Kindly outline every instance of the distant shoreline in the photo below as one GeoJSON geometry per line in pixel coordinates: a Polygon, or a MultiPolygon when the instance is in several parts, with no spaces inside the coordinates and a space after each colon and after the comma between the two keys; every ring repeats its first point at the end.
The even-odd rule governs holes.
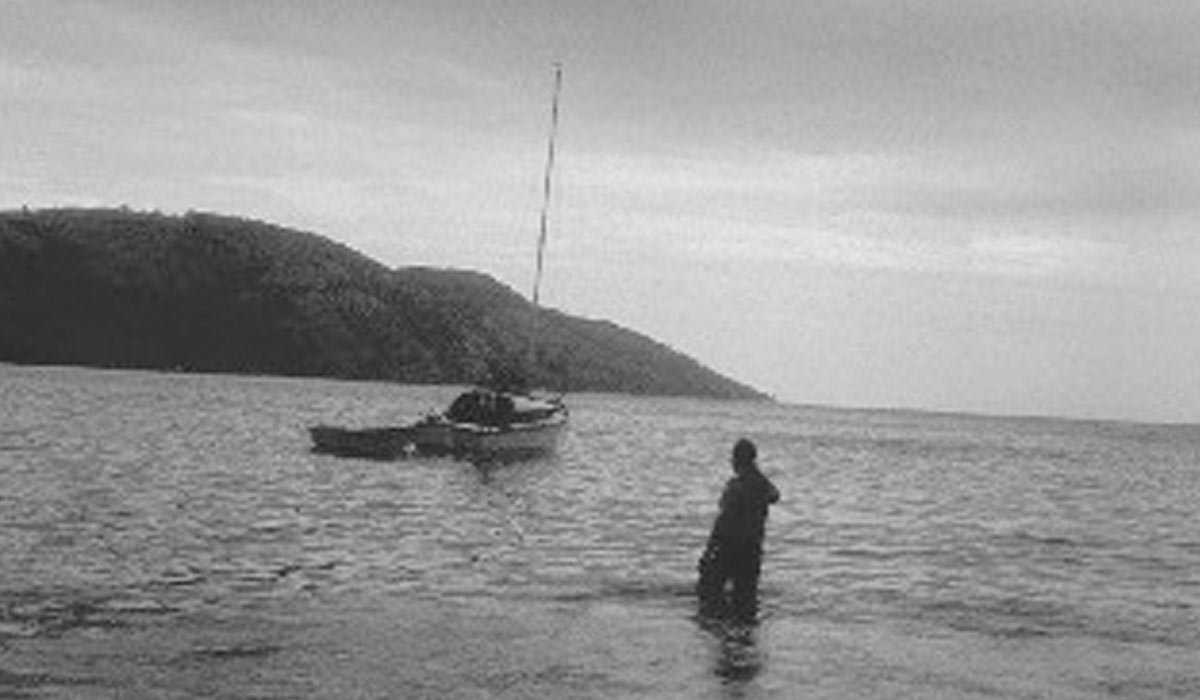
{"type": "Polygon", "coordinates": [[[521,295],[481,272],[420,267],[391,269],[347,247],[318,235],[242,218],[191,211],[182,216],[125,209],[70,209],[9,210],[0,217],[0,359],[20,363],[389,381],[410,384],[483,384],[520,378],[523,383],[554,391],[768,400],[764,393],[719,374],[658,341],[611,323],[534,307],[521,295]],[[531,363],[529,331],[536,316],[539,331],[531,363]]]}

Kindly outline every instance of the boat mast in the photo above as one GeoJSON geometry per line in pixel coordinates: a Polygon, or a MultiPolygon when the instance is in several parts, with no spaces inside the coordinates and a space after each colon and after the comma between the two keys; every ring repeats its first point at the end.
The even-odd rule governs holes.
{"type": "Polygon", "coordinates": [[[552,175],[555,159],[555,142],[558,128],[559,114],[559,100],[562,83],[562,63],[554,63],[554,83],[547,157],[543,180],[543,198],[541,211],[534,283],[531,297],[533,306],[528,351],[528,364],[531,380],[538,373],[536,351],[537,338],[540,333],[540,288],[543,276],[544,262],[544,252],[547,239],[549,209],[552,190],[552,175]]]}
{"type": "Polygon", "coordinates": [[[559,116],[559,97],[561,92],[562,78],[562,66],[559,62],[554,65],[555,71],[553,96],[547,158],[543,181],[543,195],[537,251],[537,260],[535,277],[532,295],[532,302],[536,308],[539,304],[540,287],[543,275],[544,251],[547,237],[548,221],[548,212],[551,198],[552,180],[552,174],[555,158],[555,140],[557,132],[559,116]]]}

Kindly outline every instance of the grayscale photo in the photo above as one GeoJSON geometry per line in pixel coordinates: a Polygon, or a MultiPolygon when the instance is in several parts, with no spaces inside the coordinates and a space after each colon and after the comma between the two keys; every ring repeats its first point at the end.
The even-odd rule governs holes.
{"type": "Polygon", "coordinates": [[[0,0],[0,700],[1162,700],[1200,696],[1200,2],[1180,0],[0,0]]]}

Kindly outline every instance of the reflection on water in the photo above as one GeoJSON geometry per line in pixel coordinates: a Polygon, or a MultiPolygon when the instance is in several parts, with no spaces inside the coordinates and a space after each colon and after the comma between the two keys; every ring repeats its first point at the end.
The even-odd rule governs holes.
{"type": "Polygon", "coordinates": [[[712,671],[722,681],[728,692],[728,697],[744,697],[746,686],[758,676],[763,667],[763,655],[756,642],[756,623],[740,621],[726,617],[715,617],[701,614],[696,616],[697,623],[701,629],[711,636],[713,643],[713,654],[712,671]]]}
{"type": "Polygon", "coordinates": [[[310,454],[306,427],[320,422],[357,426],[405,423],[448,400],[455,388],[0,366],[0,697],[250,697],[711,697],[776,693],[798,683],[818,697],[1148,697],[1200,695],[1200,470],[1200,436],[1195,429],[842,411],[769,405],[571,396],[572,426],[557,457],[502,466],[444,459],[357,460],[310,454]],[[695,569],[727,472],[728,446],[741,434],[757,439],[762,467],[785,495],[768,520],[761,598],[766,623],[744,628],[693,618],[695,569]]]}

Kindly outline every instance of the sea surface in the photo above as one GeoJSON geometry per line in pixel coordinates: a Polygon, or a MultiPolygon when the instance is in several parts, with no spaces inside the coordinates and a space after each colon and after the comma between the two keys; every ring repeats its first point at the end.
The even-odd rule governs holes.
{"type": "Polygon", "coordinates": [[[0,366],[0,698],[209,699],[354,698],[1021,698],[1200,698],[1200,427],[841,410],[783,405],[571,395],[572,426],[557,457],[503,465],[441,459],[361,460],[311,454],[305,428],[317,423],[365,426],[403,423],[452,400],[455,388],[312,380],[0,366]],[[697,617],[691,590],[696,566],[728,468],[729,449],[741,435],[758,442],[762,467],[784,494],[769,518],[758,624],[737,625],[697,617]]]}

